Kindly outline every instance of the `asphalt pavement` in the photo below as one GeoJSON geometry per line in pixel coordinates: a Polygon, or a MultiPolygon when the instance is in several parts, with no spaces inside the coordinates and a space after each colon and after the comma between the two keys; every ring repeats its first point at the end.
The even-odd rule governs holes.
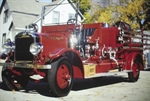
{"type": "Polygon", "coordinates": [[[17,91],[8,91],[3,84],[1,77],[1,71],[2,67],[0,65],[0,101],[71,101],[69,100],[74,101],[150,101],[150,69],[145,70],[140,72],[140,77],[138,81],[134,83],[128,82],[127,75],[127,74],[122,73],[112,76],[106,76],[94,79],[88,79],[84,80],[78,79],[75,80],[74,85],[71,91],[68,96],[62,97],[53,97],[48,89],[48,84],[45,82],[39,83],[35,83],[31,81],[28,84],[25,90],[17,91]]]}

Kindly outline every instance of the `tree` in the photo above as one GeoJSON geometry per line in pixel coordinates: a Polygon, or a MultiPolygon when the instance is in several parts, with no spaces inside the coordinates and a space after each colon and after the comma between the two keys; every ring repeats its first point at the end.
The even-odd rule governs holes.
{"type": "Polygon", "coordinates": [[[123,3],[126,5],[122,6],[122,5],[117,7],[119,8],[117,10],[120,16],[120,18],[119,19],[129,24],[130,24],[133,29],[140,28],[140,24],[141,20],[145,18],[147,16],[144,14],[140,15],[142,14],[140,13],[144,11],[143,6],[145,2],[145,0],[132,0],[128,2],[125,3],[127,4],[123,3]]]}
{"type": "Polygon", "coordinates": [[[109,6],[104,9],[103,10],[100,14],[100,16],[98,18],[98,22],[108,23],[109,24],[113,24],[116,20],[117,22],[117,17],[115,17],[115,7],[111,6],[109,6]]]}
{"type": "Polygon", "coordinates": [[[90,0],[72,0],[75,4],[76,3],[79,1],[79,9],[82,14],[83,14],[89,10],[90,8],[90,0]]]}
{"type": "Polygon", "coordinates": [[[89,12],[91,14],[87,14],[85,15],[86,21],[86,23],[98,22],[102,22],[111,24],[115,22],[116,20],[117,22],[117,17],[115,17],[116,13],[115,15],[116,9],[115,5],[110,1],[112,0],[108,0],[106,1],[101,1],[94,3],[90,4],[92,5],[91,9],[92,8],[91,10],[93,11],[89,12]],[[91,17],[88,16],[91,15],[91,17]]]}
{"type": "Polygon", "coordinates": [[[148,0],[146,0],[146,2],[143,7],[144,8],[144,12],[142,12],[146,14],[146,18],[144,20],[143,18],[143,23],[142,23],[144,28],[148,30],[150,30],[150,1],[148,0]]]}
{"type": "MultiPolygon", "coordinates": [[[[96,5],[95,10],[92,11],[95,13],[91,14],[86,14],[87,16],[88,17],[84,16],[87,18],[86,22],[88,23],[91,22],[106,22],[110,24],[114,24],[113,23],[118,21],[121,20],[131,25],[132,28],[135,29],[140,28],[140,24],[141,20],[146,18],[146,15],[148,11],[150,8],[150,3],[146,3],[150,0],[117,0],[120,2],[113,2],[109,1],[107,2],[109,3],[105,3],[105,6],[101,5],[96,3],[95,5],[94,3],[94,7],[96,5]],[[142,15],[141,12],[144,12],[142,15]],[[88,16],[90,15],[92,16],[90,17],[88,16]],[[107,7],[106,5],[107,4],[107,7]]],[[[146,26],[148,23],[145,25],[146,26]]]]}

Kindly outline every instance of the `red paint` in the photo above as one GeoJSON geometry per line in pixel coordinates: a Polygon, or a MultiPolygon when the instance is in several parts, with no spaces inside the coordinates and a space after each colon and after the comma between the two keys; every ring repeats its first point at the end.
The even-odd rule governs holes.
{"type": "Polygon", "coordinates": [[[57,83],[60,88],[62,89],[66,88],[66,87],[68,84],[70,79],[71,79],[68,67],[65,65],[60,65],[60,67],[59,67],[56,75],[57,79],[56,77],[57,81],[57,83]]]}
{"type": "MultiPolygon", "coordinates": [[[[132,70],[132,62],[134,58],[138,55],[142,56],[141,55],[142,51],[138,48],[136,49],[132,47],[137,47],[141,48],[143,45],[140,43],[132,43],[131,37],[129,36],[128,38],[124,37],[124,41],[128,41],[127,43],[119,42],[118,39],[120,36],[119,31],[117,27],[113,27],[103,28],[102,24],[100,23],[95,23],[93,24],[83,24],[83,29],[95,29],[95,30],[92,35],[88,36],[86,36],[87,44],[91,45],[91,50],[92,48],[92,46],[96,44],[96,40],[98,40],[99,49],[94,50],[92,55],[88,58],[85,59],[87,61],[83,64],[93,63],[96,64],[96,73],[100,73],[115,69],[119,67],[123,69],[124,70],[132,70]],[[113,60],[109,58],[110,56],[108,53],[110,50],[111,47],[111,51],[116,51],[115,58],[117,60],[118,64],[113,60]],[[107,52],[105,57],[102,57],[102,51],[103,49],[107,52]],[[124,46],[128,46],[130,48],[123,48],[124,46]],[[131,55],[134,54],[135,56],[131,55]],[[104,48],[105,45],[105,50],[104,48]]],[[[43,26],[42,28],[42,32],[46,34],[41,34],[42,38],[42,42],[41,42],[44,46],[44,50],[41,54],[46,57],[51,59],[56,58],[57,58],[66,54],[67,54],[68,51],[71,51],[78,55],[80,58],[80,52],[76,49],[71,50],[73,49],[68,48],[68,40],[70,37],[70,32],[74,32],[74,25],[59,25],[55,26],[43,26]],[[53,40],[52,36],[53,37],[60,37],[60,40],[53,40]]],[[[74,76],[78,78],[79,77],[83,78],[83,69],[80,68],[84,68],[83,67],[81,63],[81,67],[74,66],[74,76]]],[[[129,35],[132,33],[125,33],[125,35],[129,35]]],[[[84,58],[81,57],[81,60],[84,60],[84,58]]]]}
{"type": "MultiPolygon", "coordinates": [[[[144,34],[142,32],[141,37],[141,43],[134,43],[132,39],[134,39],[134,34],[130,31],[128,31],[129,29],[127,25],[125,29],[121,29],[125,32],[122,34],[118,27],[111,26],[107,28],[103,27],[102,23],[95,23],[91,24],[83,24],[82,27],[81,35],[80,36],[78,32],[77,34],[77,39],[81,38],[82,39],[77,41],[80,42],[73,47],[75,48],[70,48],[71,44],[70,42],[72,34],[75,32],[75,25],[73,24],[62,25],[48,26],[42,26],[42,33],[38,33],[40,42],[43,46],[43,49],[38,56],[35,56],[33,62],[36,66],[36,64],[40,65],[44,65],[53,61],[54,60],[64,56],[68,57],[68,58],[72,64],[73,69],[75,78],[84,78],[84,65],[87,64],[92,63],[96,65],[96,73],[100,73],[107,72],[110,70],[122,68],[120,69],[124,70],[132,70],[135,72],[133,61],[137,57],[141,60],[138,60],[142,63],[140,64],[140,68],[143,68],[143,60],[142,56],[143,52],[143,38],[144,34]]],[[[57,77],[58,84],[62,89],[66,84],[67,86],[67,82],[63,84],[64,81],[69,79],[70,75],[67,69],[63,66],[65,68],[64,70],[60,67],[58,71],[57,75],[63,75],[57,77]],[[65,73],[67,74],[62,74],[65,73]]],[[[41,75],[45,77],[46,73],[39,72],[35,68],[34,72],[41,75]]],[[[19,75],[15,70],[14,72],[19,75]]],[[[78,26],[78,28],[80,27],[82,26],[78,26]]]]}

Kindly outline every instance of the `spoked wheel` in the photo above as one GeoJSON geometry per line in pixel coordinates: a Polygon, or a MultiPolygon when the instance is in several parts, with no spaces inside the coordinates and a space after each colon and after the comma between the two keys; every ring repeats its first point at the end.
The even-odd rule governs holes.
{"type": "Polygon", "coordinates": [[[12,70],[7,68],[7,66],[3,66],[2,73],[2,79],[5,86],[10,90],[20,90],[25,88],[28,83],[29,79],[29,77],[22,74],[23,75],[19,76],[13,73],[12,70]]]}
{"type": "Polygon", "coordinates": [[[72,87],[73,83],[73,79],[74,79],[73,75],[73,71],[72,66],[68,58],[66,57],[61,57],[60,59],[52,63],[52,68],[48,70],[48,84],[49,82],[50,89],[54,95],[54,96],[58,96],[60,97],[68,95],[72,87]]]}
{"type": "Polygon", "coordinates": [[[130,72],[128,73],[129,81],[134,82],[135,82],[139,79],[140,71],[140,64],[142,63],[138,63],[138,62],[135,58],[132,68],[132,72],[130,72]]]}

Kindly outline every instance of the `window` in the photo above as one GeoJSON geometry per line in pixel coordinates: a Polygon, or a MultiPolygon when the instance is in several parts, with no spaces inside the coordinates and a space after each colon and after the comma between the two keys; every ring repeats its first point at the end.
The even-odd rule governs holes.
{"type": "Polygon", "coordinates": [[[53,22],[54,24],[58,24],[59,22],[60,13],[57,11],[53,11],[53,22]]]}
{"type": "Polygon", "coordinates": [[[3,22],[6,23],[8,20],[8,9],[4,11],[4,18],[3,22]]]}
{"type": "Polygon", "coordinates": [[[2,37],[2,45],[5,44],[6,40],[6,33],[4,33],[2,37]]]}
{"type": "Polygon", "coordinates": [[[69,19],[74,19],[75,18],[74,14],[69,13],[69,19]]]}

